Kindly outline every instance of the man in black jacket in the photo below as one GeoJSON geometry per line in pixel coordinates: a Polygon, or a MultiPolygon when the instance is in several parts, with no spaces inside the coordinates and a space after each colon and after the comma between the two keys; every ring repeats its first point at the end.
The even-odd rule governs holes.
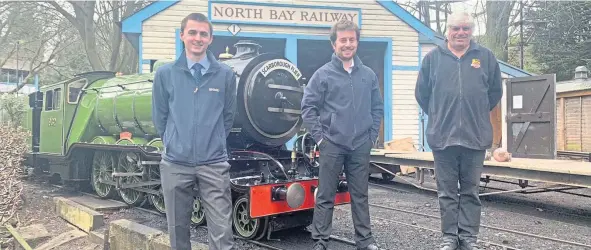
{"type": "Polygon", "coordinates": [[[447,42],[427,53],[422,63],[415,89],[416,100],[422,109],[428,116],[426,135],[427,141],[433,152],[436,178],[441,216],[441,228],[443,235],[441,250],[455,249],[459,246],[463,249],[478,249],[476,242],[480,223],[481,205],[478,188],[486,150],[492,146],[492,126],[490,120],[490,112],[502,98],[501,74],[499,64],[491,51],[471,40],[474,24],[468,13],[454,14],[449,17],[448,26],[447,42]],[[458,180],[460,184],[458,191],[458,180]]]}
{"type": "Polygon", "coordinates": [[[377,139],[383,112],[383,103],[376,74],[359,59],[356,55],[360,32],[356,24],[350,21],[340,21],[332,27],[330,38],[334,51],[332,60],[321,67],[314,73],[305,89],[302,104],[302,115],[305,126],[318,144],[320,151],[319,185],[312,226],[312,237],[316,242],[314,250],[323,250],[327,248],[327,244],[332,228],[332,219],[334,202],[340,171],[344,168],[351,197],[351,207],[355,232],[355,240],[359,249],[378,249],[371,233],[368,200],[368,184],[370,151],[377,139]]]}

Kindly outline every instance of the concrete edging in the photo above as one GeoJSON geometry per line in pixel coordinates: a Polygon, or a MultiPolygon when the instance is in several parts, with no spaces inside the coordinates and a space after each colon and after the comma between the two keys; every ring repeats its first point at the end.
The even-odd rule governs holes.
{"type": "Polygon", "coordinates": [[[104,226],[104,219],[103,214],[95,211],[91,209],[80,204],[63,197],[54,197],[55,207],[56,211],[59,215],[61,217],[73,225],[88,233],[91,231],[104,226]]]}
{"type": "MultiPolygon", "coordinates": [[[[119,219],[106,224],[105,223],[103,214],[95,210],[73,200],[63,197],[53,197],[55,209],[59,216],[74,226],[89,234],[87,236],[91,242],[101,245],[107,242],[110,250],[170,250],[171,248],[168,233],[127,219],[119,219]],[[108,231],[104,233],[97,229],[104,228],[108,231]]],[[[207,250],[208,246],[202,243],[191,241],[192,250],[207,250]]]]}
{"type": "MultiPolygon", "coordinates": [[[[171,249],[168,234],[162,231],[125,219],[119,219],[109,223],[109,246],[110,250],[167,250],[171,249]]],[[[192,241],[192,250],[207,250],[208,246],[202,243],[192,241]]]]}

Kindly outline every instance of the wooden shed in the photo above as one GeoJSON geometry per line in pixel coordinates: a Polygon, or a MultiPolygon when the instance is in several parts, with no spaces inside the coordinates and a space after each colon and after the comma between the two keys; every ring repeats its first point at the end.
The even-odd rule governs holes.
{"type": "Polygon", "coordinates": [[[568,151],[591,152],[591,80],[588,69],[584,66],[580,66],[575,69],[575,76],[573,80],[557,82],[556,87],[556,104],[557,150],[564,151],[568,151]]]}

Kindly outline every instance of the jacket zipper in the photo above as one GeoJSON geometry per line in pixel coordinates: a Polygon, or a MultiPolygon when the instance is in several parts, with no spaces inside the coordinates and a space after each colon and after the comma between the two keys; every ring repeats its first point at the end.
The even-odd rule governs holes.
{"type": "MultiPolygon", "coordinates": [[[[198,120],[196,119],[200,116],[198,116],[199,108],[197,104],[197,96],[200,90],[200,87],[197,82],[194,75],[190,72],[189,73],[194,83],[195,87],[193,99],[193,107],[195,107],[195,111],[193,123],[193,139],[197,139],[197,134],[198,120]]],[[[192,157],[197,157],[197,152],[200,152],[199,151],[198,147],[199,143],[194,143],[194,149],[192,153],[192,157]]],[[[195,160],[195,164],[197,164],[197,160],[195,160]]]]}
{"type": "Polygon", "coordinates": [[[457,59],[458,64],[458,68],[459,72],[458,76],[460,84],[460,117],[459,115],[460,123],[460,130],[458,131],[461,131],[462,127],[462,120],[463,114],[462,116],[463,108],[463,85],[461,69],[461,57],[457,59]]]}
{"type": "MultiPolygon", "coordinates": [[[[352,92],[353,101],[352,101],[354,114],[356,113],[355,102],[355,94],[354,88],[352,82],[352,70],[351,73],[349,75],[349,80],[352,92]]],[[[354,135],[356,135],[356,123],[355,121],[353,122],[354,128],[354,135]]]]}

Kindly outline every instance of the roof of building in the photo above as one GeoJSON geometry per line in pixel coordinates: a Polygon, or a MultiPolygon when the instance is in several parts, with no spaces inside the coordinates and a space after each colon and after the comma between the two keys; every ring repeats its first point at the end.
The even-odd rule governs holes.
{"type": "Polygon", "coordinates": [[[587,90],[591,90],[591,79],[582,80],[578,79],[577,80],[573,80],[562,82],[557,83],[555,88],[557,93],[571,92],[576,91],[587,90]]]}
{"type": "MultiPolygon", "coordinates": [[[[419,43],[440,43],[446,39],[428,26],[423,23],[416,17],[392,0],[374,0],[379,4],[419,33],[419,43]]],[[[130,16],[122,20],[122,32],[125,34],[135,33],[136,34],[141,34],[142,30],[142,23],[146,20],[162,11],[179,2],[179,0],[160,0],[152,3],[130,16]]],[[[525,71],[499,60],[500,67],[502,72],[515,77],[535,75],[525,71]]],[[[136,42],[139,40],[131,38],[136,42]]]]}

